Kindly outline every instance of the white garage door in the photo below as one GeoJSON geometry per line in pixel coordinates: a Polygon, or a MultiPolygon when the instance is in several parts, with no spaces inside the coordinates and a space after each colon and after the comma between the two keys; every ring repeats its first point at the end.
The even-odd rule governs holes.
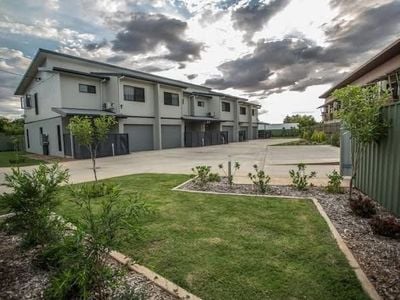
{"type": "Polygon", "coordinates": [[[163,125],[161,126],[162,144],[162,148],[164,149],[181,147],[181,126],[179,125],[163,125]]]}
{"type": "Polygon", "coordinates": [[[124,125],[124,133],[128,133],[129,139],[129,149],[131,152],[149,150],[154,150],[153,143],[153,125],[124,125]]]}

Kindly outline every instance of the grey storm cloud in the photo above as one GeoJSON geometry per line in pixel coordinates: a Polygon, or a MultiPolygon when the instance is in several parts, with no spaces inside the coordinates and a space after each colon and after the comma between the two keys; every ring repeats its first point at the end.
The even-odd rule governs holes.
{"type": "Polygon", "coordinates": [[[211,78],[205,81],[206,85],[217,89],[238,88],[251,92],[264,91],[268,94],[287,90],[304,91],[308,86],[330,83],[338,80],[344,75],[339,72],[344,68],[353,67],[369,57],[397,38],[400,27],[398,19],[400,12],[400,1],[395,1],[379,6],[375,6],[362,12],[351,21],[345,22],[340,18],[336,18],[332,24],[323,26],[329,46],[324,47],[318,46],[312,41],[304,37],[295,38],[291,37],[275,41],[260,40],[256,45],[253,53],[239,58],[235,60],[226,62],[217,67],[223,76],[211,78]]]}
{"type": "Polygon", "coordinates": [[[98,42],[88,43],[83,46],[85,50],[92,51],[97,50],[104,47],[108,45],[108,42],[105,40],[100,41],[102,42],[98,42]]]}
{"type": "Polygon", "coordinates": [[[273,0],[266,4],[259,2],[251,2],[247,5],[239,8],[233,11],[231,16],[233,23],[234,28],[245,32],[244,39],[245,41],[250,42],[255,32],[261,30],[265,24],[267,24],[270,19],[289,4],[290,0],[273,0]]]}
{"type": "Polygon", "coordinates": [[[145,53],[152,51],[157,47],[163,45],[168,49],[169,53],[162,57],[166,59],[179,62],[188,61],[193,61],[199,59],[204,44],[186,39],[184,34],[188,26],[186,22],[159,14],[145,14],[141,13],[132,15],[130,20],[122,23],[123,29],[117,33],[115,40],[111,41],[113,50],[136,54],[145,53]]]}

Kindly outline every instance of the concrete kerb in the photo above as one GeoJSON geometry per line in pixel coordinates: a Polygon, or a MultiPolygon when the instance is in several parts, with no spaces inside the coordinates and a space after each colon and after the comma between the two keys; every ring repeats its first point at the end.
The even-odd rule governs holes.
{"type": "Polygon", "coordinates": [[[158,274],[143,266],[136,263],[131,262],[130,258],[116,251],[111,251],[110,256],[116,261],[122,264],[127,266],[130,270],[134,271],[144,276],[152,282],[158,286],[172,295],[180,299],[189,299],[200,300],[202,299],[190,293],[184,289],[165,278],[158,274]]]}
{"type": "Polygon", "coordinates": [[[318,199],[314,197],[299,197],[293,196],[271,195],[241,194],[243,193],[227,193],[207,191],[200,191],[188,190],[182,189],[183,186],[193,180],[193,178],[171,189],[175,191],[193,193],[197,193],[219,195],[223,195],[251,197],[260,197],[277,198],[291,200],[299,200],[310,199],[313,203],[319,213],[327,224],[339,248],[345,256],[349,264],[355,273],[365,293],[373,300],[382,300],[381,296],[377,292],[375,288],[370,281],[358,263],[351,251],[346,244],[330,219],[318,201],[318,199]]]}

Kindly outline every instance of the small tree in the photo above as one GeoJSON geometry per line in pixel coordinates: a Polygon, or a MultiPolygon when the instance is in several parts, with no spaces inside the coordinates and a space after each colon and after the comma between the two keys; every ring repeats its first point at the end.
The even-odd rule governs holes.
{"type": "Polygon", "coordinates": [[[21,148],[23,137],[24,127],[23,123],[19,120],[14,121],[3,124],[3,128],[2,129],[5,133],[6,135],[10,137],[14,149],[15,155],[16,164],[20,163],[19,162],[19,153],[22,149],[21,148]]]}
{"type": "Polygon", "coordinates": [[[104,142],[109,132],[113,126],[117,123],[114,117],[110,116],[103,116],[92,118],[85,116],[74,116],[70,121],[68,128],[72,134],[77,138],[78,143],[87,147],[90,153],[95,180],[97,183],[96,161],[97,153],[97,149],[100,143],[104,142]]]}
{"type": "Polygon", "coordinates": [[[339,112],[339,116],[343,122],[344,128],[348,130],[351,134],[353,142],[352,153],[352,173],[349,186],[349,196],[351,200],[352,194],[353,182],[359,170],[359,164],[366,146],[373,142],[377,142],[380,138],[386,134],[388,126],[382,118],[380,110],[383,104],[387,103],[389,98],[389,92],[383,91],[376,85],[365,87],[349,86],[336,90],[332,95],[341,102],[341,109],[339,112]]]}

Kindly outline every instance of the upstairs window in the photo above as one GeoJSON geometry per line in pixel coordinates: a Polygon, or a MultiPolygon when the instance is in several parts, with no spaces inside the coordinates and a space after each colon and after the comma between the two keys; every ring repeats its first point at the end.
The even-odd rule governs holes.
{"type": "Polygon", "coordinates": [[[137,87],[126,85],[123,86],[124,94],[124,100],[127,101],[145,102],[145,92],[144,88],[137,87]]]}
{"type": "Polygon", "coordinates": [[[39,113],[38,98],[38,93],[35,93],[34,96],[35,114],[38,115],[39,113]]]}
{"type": "Polygon", "coordinates": [[[197,102],[198,106],[199,107],[204,107],[205,105],[204,101],[199,101],[197,102]]]}
{"type": "Polygon", "coordinates": [[[255,109],[252,109],[252,116],[255,116],[255,109]]]}
{"type": "Polygon", "coordinates": [[[246,115],[246,107],[240,107],[240,114],[242,115],[246,115]]]}
{"type": "Polygon", "coordinates": [[[175,106],[179,106],[179,95],[174,93],[164,92],[164,104],[167,105],[175,106]]]}
{"type": "Polygon", "coordinates": [[[29,108],[33,107],[31,105],[31,96],[32,95],[28,94],[25,96],[25,108],[29,108]]]}
{"type": "Polygon", "coordinates": [[[92,85],[83,84],[79,84],[79,92],[83,93],[87,93],[96,94],[96,86],[92,85]]]}
{"type": "Polygon", "coordinates": [[[230,103],[228,102],[222,102],[222,111],[226,112],[230,112],[230,103]]]}

